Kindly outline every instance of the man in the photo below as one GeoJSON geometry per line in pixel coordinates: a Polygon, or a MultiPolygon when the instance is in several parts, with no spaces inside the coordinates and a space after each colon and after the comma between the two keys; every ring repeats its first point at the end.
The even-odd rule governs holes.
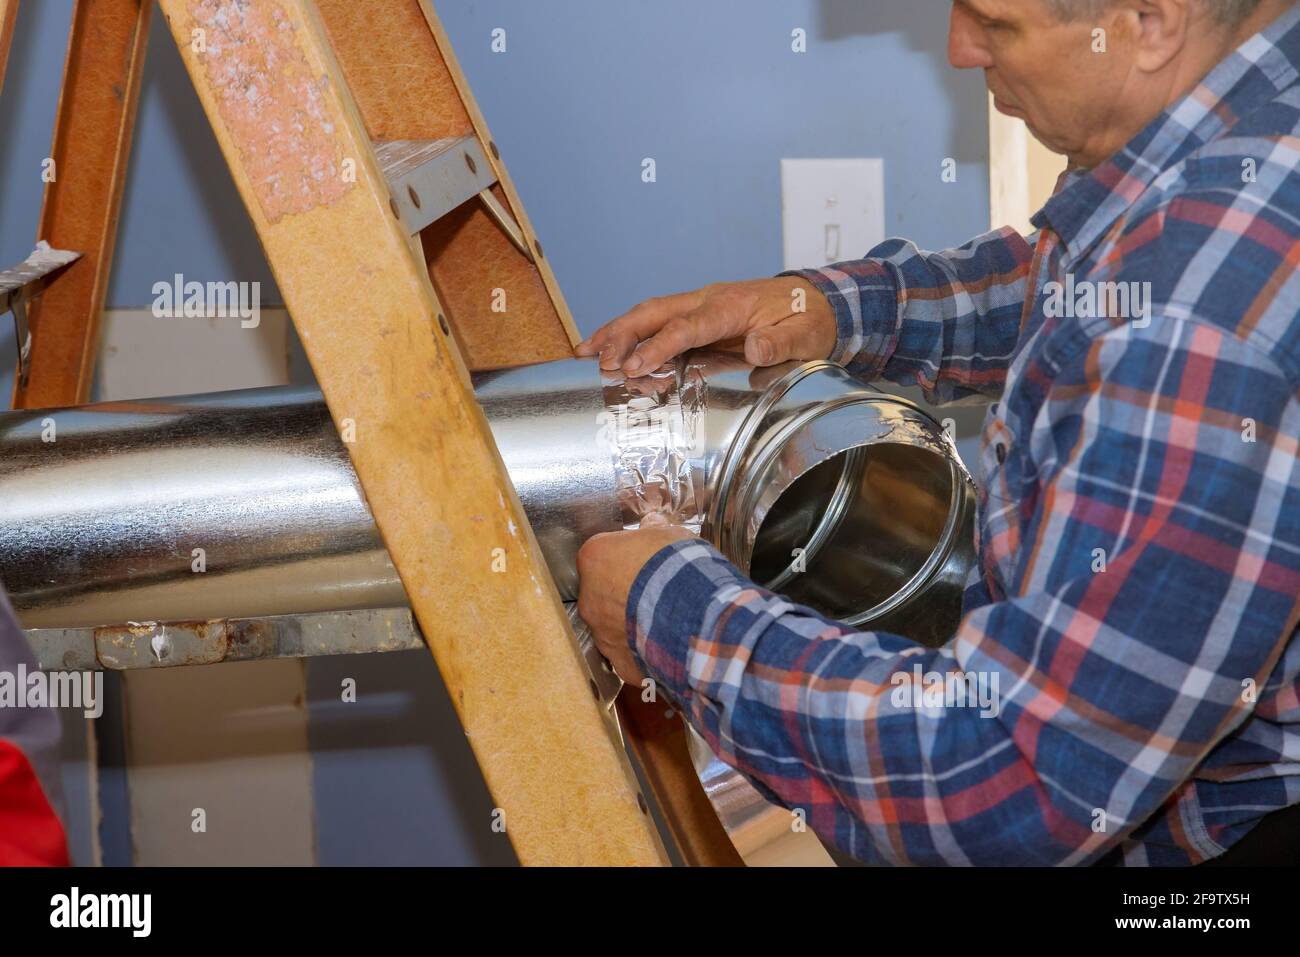
{"type": "Polygon", "coordinates": [[[619,673],[635,682],[648,675],[676,701],[721,757],[786,806],[803,809],[817,834],[864,861],[921,864],[1190,864],[1217,857],[1238,842],[1279,859],[1300,860],[1300,821],[1287,808],[1300,802],[1300,476],[1296,455],[1300,418],[1300,8],[1288,0],[955,0],[949,54],[954,67],[983,69],[999,110],[1024,118],[1035,135],[1071,161],[1031,238],[1004,229],[938,255],[892,239],[860,261],[653,300],[604,327],[580,351],[635,376],[687,349],[743,335],[746,357],[756,365],[829,356],[862,378],[921,385],[933,402],[992,398],[982,440],[977,573],[971,576],[959,632],[939,651],[884,633],[855,633],[753,585],[713,549],[680,529],[659,527],[592,538],[580,554],[581,612],[619,673]],[[996,678],[1001,707],[992,719],[973,707],[913,708],[893,678],[920,670],[996,678]],[[807,291],[808,310],[792,314],[792,285],[807,291]]]}

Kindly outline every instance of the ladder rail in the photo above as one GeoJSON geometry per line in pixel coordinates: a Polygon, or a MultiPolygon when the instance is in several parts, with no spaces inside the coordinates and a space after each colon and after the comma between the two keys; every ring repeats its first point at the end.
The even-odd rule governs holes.
{"type": "Polygon", "coordinates": [[[3,92],[4,81],[8,59],[14,34],[19,0],[0,0],[0,93],[3,92]]]}
{"type": "Polygon", "coordinates": [[[337,427],[354,440],[346,444],[368,503],[426,637],[521,862],[548,864],[661,864],[667,860],[627,757],[592,695],[575,637],[478,404],[424,263],[415,258],[371,141],[314,5],[304,0],[246,0],[221,18],[184,0],[161,0],[161,5],[276,277],[337,427]],[[263,136],[304,112],[317,121],[308,129],[294,130],[268,154],[263,136]],[[194,49],[194,30],[208,31],[207,48],[221,50],[220,59],[194,49]],[[278,64],[275,78],[265,72],[269,59],[278,64]]]}
{"type": "Polygon", "coordinates": [[[77,251],[82,255],[28,309],[31,334],[30,374],[15,379],[13,409],[60,407],[81,404],[89,400],[136,116],[153,0],[77,0],[74,8],[50,157],[52,178],[46,183],[37,238],[57,248],[77,251]]]}

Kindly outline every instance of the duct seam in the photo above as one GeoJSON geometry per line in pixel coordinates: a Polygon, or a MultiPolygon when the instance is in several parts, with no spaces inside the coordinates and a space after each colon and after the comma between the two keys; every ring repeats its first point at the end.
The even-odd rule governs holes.
{"type": "Polygon", "coordinates": [[[606,409],[603,440],[613,456],[616,483],[615,494],[624,529],[638,528],[645,515],[658,512],[671,522],[699,532],[704,520],[702,497],[695,481],[693,465],[702,455],[705,438],[703,425],[707,407],[707,383],[697,363],[673,362],[644,377],[631,380],[606,376],[601,380],[606,409]]]}

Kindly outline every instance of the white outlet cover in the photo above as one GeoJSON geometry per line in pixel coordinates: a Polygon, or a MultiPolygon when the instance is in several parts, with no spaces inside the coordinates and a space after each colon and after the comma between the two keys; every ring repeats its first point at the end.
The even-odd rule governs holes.
{"type": "Polygon", "coordinates": [[[833,262],[858,259],[885,239],[884,190],[884,163],[882,158],[853,158],[849,159],[785,159],[781,160],[784,269],[817,268],[833,262]]]}

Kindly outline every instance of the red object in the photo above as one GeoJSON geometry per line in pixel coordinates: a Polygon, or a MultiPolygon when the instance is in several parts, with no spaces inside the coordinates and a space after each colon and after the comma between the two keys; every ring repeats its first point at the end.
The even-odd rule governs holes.
{"type": "Polygon", "coordinates": [[[69,866],[70,862],[63,825],[49,803],[35,772],[24,753],[8,741],[0,739],[0,866],[69,866]]]}

